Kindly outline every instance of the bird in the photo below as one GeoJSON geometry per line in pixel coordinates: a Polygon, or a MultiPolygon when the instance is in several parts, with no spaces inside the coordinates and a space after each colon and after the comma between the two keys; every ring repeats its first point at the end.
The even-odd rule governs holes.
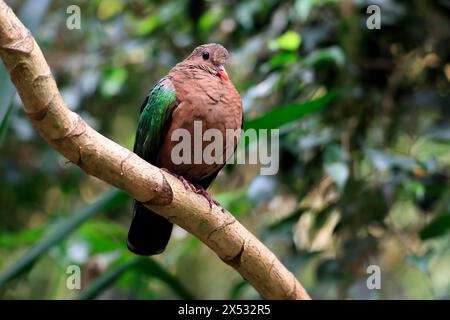
{"type": "MultiPolygon", "coordinates": [[[[225,158],[234,152],[239,141],[243,120],[243,113],[241,97],[231,81],[224,67],[230,54],[222,45],[214,43],[199,45],[181,62],[177,64],[153,87],[141,106],[133,151],[144,160],[172,174],[180,180],[185,187],[203,195],[208,201],[209,205],[218,204],[206,191],[228,159],[221,162],[189,161],[182,163],[173,159],[172,152],[177,144],[173,136],[177,129],[183,129],[195,136],[194,129],[195,122],[200,122],[203,130],[216,129],[223,135],[225,142],[221,151],[225,158]],[[226,130],[234,130],[239,133],[230,138],[226,138],[226,130]]],[[[163,253],[170,239],[173,225],[170,221],[147,208],[140,201],[134,200],[132,221],[128,233],[127,248],[136,255],[148,256],[163,253]]],[[[191,152],[193,157],[195,147],[204,149],[206,145],[205,140],[197,146],[192,140],[191,152]]]]}

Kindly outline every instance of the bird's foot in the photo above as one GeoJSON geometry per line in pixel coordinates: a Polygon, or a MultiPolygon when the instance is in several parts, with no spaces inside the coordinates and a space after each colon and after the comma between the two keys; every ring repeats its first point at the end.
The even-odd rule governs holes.
{"type": "Polygon", "coordinates": [[[221,208],[222,212],[224,212],[224,210],[221,206],[219,202],[212,197],[203,187],[197,184],[194,184],[188,181],[187,179],[180,175],[175,174],[169,171],[168,169],[164,168],[160,168],[161,170],[170,174],[175,177],[182,183],[186,190],[189,190],[201,195],[207,200],[210,208],[212,208],[213,204],[221,208]]]}
{"type": "Polygon", "coordinates": [[[161,168],[161,170],[166,172],[172,175],[178,179],[183,185],[186,190],[191,190],[189,191],[197,192],[197,188],[185,178],[183,176],[175,174],[171,172],[167,169],[165,168],[161,168]]]}
{"type": "MultiPolygon", "coordinates": [[[[219,207],[220,207],[220,203],[216,200],[202,187],[197,185],[196,188],[196,193],[201,195],[204,196],[208,202],[211,209],[213,205],[214,204],[219,207]]],[[[223,208],[222,209],[223,211],[223,208]]]]}

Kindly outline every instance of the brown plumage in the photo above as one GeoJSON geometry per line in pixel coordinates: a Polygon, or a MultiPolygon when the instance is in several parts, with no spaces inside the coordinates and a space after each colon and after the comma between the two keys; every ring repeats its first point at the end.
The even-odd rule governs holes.
{"type": "MultiPolygon", "coordinates": [[[[224,166],[220,164],[185,164],[177,165],[172,163],[170,156],[173,146],[179,142],[171,139],[173,131],[179,128],[187,129],[194,137],[194,121],[201,121],[203,132],[211,128],[219,129],[225,140],[223,154],[226,154],[226,147],[234,149],[238,139],[226,141],[226,129],[239,130],[242,125],[242,105],[240,96],[230,80],[218,76],[214,64],[222,65],[228,57],[228,52],[219,44],[209,44],[197,48],[190,57],[178,64],[169,72],[168,77],[175,88],[178,105],[172,114],[171,124],[164,139],[160,151],[160,166],[165,168],[172,172],[185,177],[192,182],[197,182],[218,172],[224,166]],[[220,57],[211,61],[205,61],[202,56],[205,51],[208,51],[211,58],[220,57]]],[[[194,149],[192,145],[192,152],[191,159],[194,159],[194,149]]],[[[210,142],[203,142],[204,149],[210,142]]]]}
{"type": "MultiPolygon", "coordinates": [[[[135,147],[135,152],[144,159],[179,176],[184,183],[184,177],[204,194],[211,205],[211,199],[205,191],[225,164],[226,158],[220,163],[207,164],[203,162],[199,164],[194,164],[194,142],[191,146],[191,163],[175,164],[171,157],[172,149],[180,142],[172,140],[172,135],[175,130],[181,128],[188,130],[193,140],[194,134],[194,121],[201,121],[203,133],[208,129],[216,129],[220,131],[224,142],[222,150],[222,155],[230,155],[237,145],[240,133],[236,136],[226,138],[226,130],[239,130],[242,126],[242,103],[239,95],[228,76],[223,66],[228,58],[228,52],[224,47],[218,44],[207,44],[198,47],[183,61],[175,66],[154,88],[145,102],[141,111],[141,115],[135,147]],[[170,106],[165,106],[164,112],[154,112],[158,106],[153,100],[159,101],[158,90],[172,92],[173,88],[176,94],[170,106]],[[151,130],[155,119],[155,115],[161,117],[163,123],[157,133],[151,130]],[[167,116],[161,116],[165,111],[167,116]]],[[[129,249],[137,254],[148,255],[159,253],[163,251],[170,237],[172,226],[170,222],[136,202],[134,210],[134,217],[129,231],[128,242],[129,249]]],[[[210,142],[206,141],[200,144],[202,151],[210,142]]]]}

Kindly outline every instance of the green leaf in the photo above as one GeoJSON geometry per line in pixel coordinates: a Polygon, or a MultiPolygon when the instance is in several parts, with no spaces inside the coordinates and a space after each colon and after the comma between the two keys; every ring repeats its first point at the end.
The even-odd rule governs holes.
{"type": "Polygon", "coordinates": [[[199,29],[203,32],[207,32],[209,31],[219,22],[223,15],[223,11],[218,7],[211,10],[206,11],[200,18],[198,23],[199,27],[199,29]]]}
{"type": "Polygon", "coordinates": [[[242,291],[248,287],[248,282],[244,280],[238,282],[231,290],[229,294],[229,300],[236,300],[240,298],[242,294],[242,291]]]}
{"type": "Polygon", "coordinates": [[[94,299],[107,288],[114,284],[124,273],[134,269],[142,274],[145,274],[149,277],[153,277],[161,281],[170,287],[180,298],[187,299],[193,299],[193,297],[175,277],[169,273],[157,262],[150,258],[138,257],[106,272],[96,279],[90,286],[85,289],[78,295],[77,299],[80,300],[94,299]]]}
{"type": "Polygon", "coordinates": [[[101,84],[101,88],[100,89],[103,96],[110,97],[118,94],[121,89],[127,78],[127,70],[123,67],[114,67],[106,70],[105,72],[103,80],[101,84]]]}
{"type": "Polygon", "coordinates": [[[282,52],[278,54],[277,54],[270,58],[268,62],[269,66],[273,68],[279,67],[287,64],[292,63],[297,61],[297,57],[296,53],[290,52],[282,52]]]}
{"type": "Polygon", "coordinates": [[[246,188],[241,188],[233,191],[218,193],[213,196],[218,200],[222,207],[232,212],[234,216],[239,217],[246,214],[251,211],[252,204],[246,195],[246,188]]]}
{"type": "Polygon", "coordinates": [[[150,276],[152,276],[161,281],[171,288],[180,298],[190,300],[194,298],[190,292],[183,286],[179,280],[164,269],[164,267],[154,260],[148,258],[144,258],[139,261],[139,267],[141,272],[145,272],[150,276]]]}
{"type": "Polygon", "coordinates": [[[422,240],[425,240],[441,236],[445,234],[450,231],[450,212],[446,213],[437,217],[428,225],[421,231],[420,236],[422,240]]]}
{"type": "MultiPolygon", "coordinates": [[[[8,130],[12,112],[13,112],[14,108],[14,104],[10,102],[4,115],[0,122],[0,145],[2,144],[6,136],[7,130],[8,130]]],[[[0,70],[0,78],[2,75],[2,71],[4,70],[0,70]]],[[[0,95],[2,91],[0,87],[0,95]]],[[[4,95],[8,97],[8,94],[4,95]]]]}
{"type": "Polygon", "coordinates": [[[161,20],[159,16],[157,15],[151,15],[146,18],[145,19],[138,22],[136,27],[138,35],[142,36],[147,35],[148,35],[161,25],[161,20]]]}
{"type": "Polygon", "coordinates": [[[123,3],[119,0],[102,0],[99,5],[98,7],[97,14],[98,18],[102,20],[106,20],[111,18],[121,13],[124,7],[123,3]]]}
{"type": "Polygon", "coordinates": [[[347,157],[344,151],[339,145],[335,144],[329,144],[325,150],[324,159],[326,164],[327,163],[332,163],[341,161],[345,161],[347,157]]]}
{"type": "Polygon", "coordinates": [[[52,231],[31,248],[14,264],[8,269],[0,274],[0,287],[29,269],[34,263],[37,260],[51,248],[57,244],[80,226],[85,221],[99,213],[108,211],[125,202],[130,198],[125,193],[117,189],[111,189],[105,193],[97,201],[74,212],[71,217],[57,224],[52,231]]]}
{"type": "Polygon", "coordinates": [[[301,38],[300,34],[294,31],[288,31],[276,39],[271,41],[269,44],[269,48],[273,49],[271,50],[281,49],[285,50],[294,51],[298,49],[301,43],[301,38]]]}
{"type": "Polygon", "coordinates": [[[135,267],[139,262],[140,258],[136,258],[129,261],[104,273],[100,276],[95,279],[86,289],[82,290],[80,294],[75,298],[78,300],[90,300],[96,297],[115,282],[118,279],[127,271],[135,267]]]}
{"type": "Polygon", "coordinates": [[[316,65],[322,63],[329,61],[333,61],[336,65],[341,66],[345,63],[345,54],[341,48],[336,46],[314,51],[306,57],[303,61],[304,65],[308,67],[311,67],[316,65]]]}
{"type": "Polygon", "coordinates": [[[3,249],[17,249],[17,247],[31,245],[37,241],[38,241],[46,229],[42,227],[37,228],[28,229],[18,232],[8,232],[0,234],[0,247],[3,249]]]}
{"type": "Polygon", "coordinates": [[[294,122],[304,117],[320,110],[327,106],[335,97],[336,93],[330,93],[314,100],[301,103],[294,103],[287,105],[278,107],[257,118],[249,120],[244,123],[244,130],[251,129],[271,129],[278,128],[289,123],[294,122]]]}
{"type": "Polygon", "coordinates": [[[116,223],[106,220],[104,221],[97,219],[87,222],[78,229],[77,236],[81,237],[85,241],[89,243],[90,252],[95,254],[109,252],[116,250],[118,246],[120,246],[126,236],[125,230],[121,226],[116,223]]]}

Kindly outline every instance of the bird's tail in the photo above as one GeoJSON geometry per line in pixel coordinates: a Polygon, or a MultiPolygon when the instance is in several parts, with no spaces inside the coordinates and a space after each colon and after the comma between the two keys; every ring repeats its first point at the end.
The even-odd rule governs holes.
{"type": "Polygon", "coordinates": [[[134,216],[129,230],[127,244],[129,250],[138,255],[143,255],[145,256],[158,254],[163,252],[170,238],[173,225],[168,220],[161,216],[144,207],[142,203],[135,201],[134,204],[134,216]]]}

